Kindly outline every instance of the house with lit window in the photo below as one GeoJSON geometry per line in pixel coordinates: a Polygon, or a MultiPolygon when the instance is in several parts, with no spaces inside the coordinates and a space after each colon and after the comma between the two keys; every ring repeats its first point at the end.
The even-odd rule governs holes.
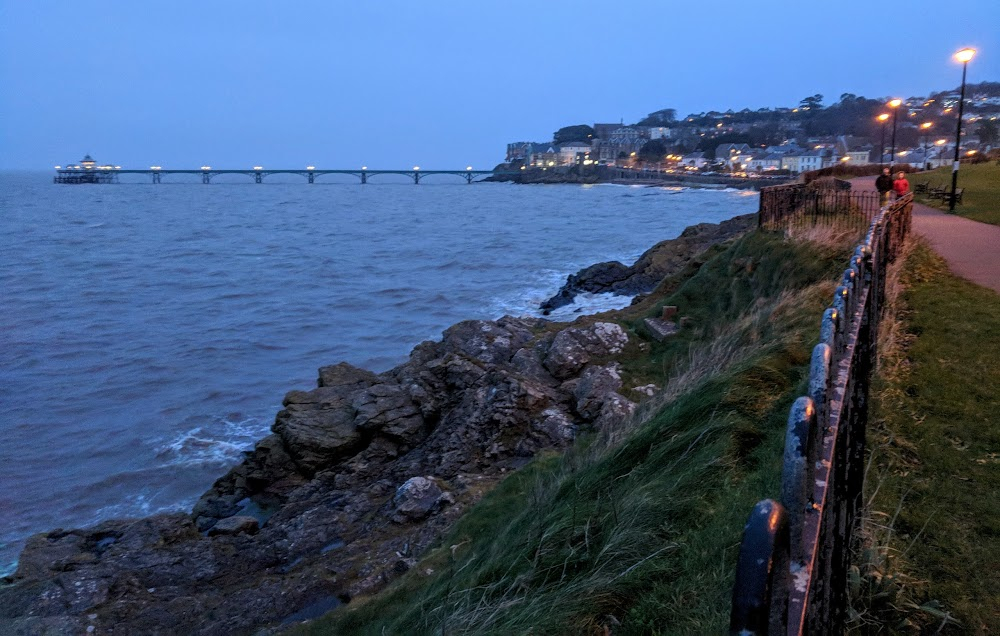
{"type": "Polygon", "coordinates": [[[591,143],[582,141],[573,141],[563,143],[558,145],[558,165],[574,165],[590,158],[591,150],[591,143]]]}

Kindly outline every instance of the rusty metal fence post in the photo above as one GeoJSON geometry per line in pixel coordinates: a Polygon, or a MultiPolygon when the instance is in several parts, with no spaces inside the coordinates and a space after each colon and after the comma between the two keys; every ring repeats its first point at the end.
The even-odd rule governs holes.
{"type": "MultiPolygon", "coordinates": [[[[913,198],[908,195],[874,213],[863,240],[852,253],[830,306],[821,317],[819,342],[813,349],[807,395],[797,399],[789,414],[783,467],[781,504],[767,499],[756,504],[744,532],[734,588],[730,630],[733,635],[782,634],[789,636],[842,633],[848,610],[847,579],[854,532],[862,497],[870,377],[875,364],[878,326],[883,310],[887,267],[895,260],[910,228],[913,198]]],[[[823,193],[779,186],[761,194],[760,227],[772,230],[786,229],[802,222],[804,209],[815,224],[853,215],[865,219],[867,206],[878,199],[846,192],[839,185],[823,193]]]]}

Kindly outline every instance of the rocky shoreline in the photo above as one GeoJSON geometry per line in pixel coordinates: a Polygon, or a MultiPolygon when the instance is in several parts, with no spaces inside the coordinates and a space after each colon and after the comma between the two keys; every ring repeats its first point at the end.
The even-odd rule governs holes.
{"type": "MultiPolygon", "coordinates": [[[[344,363],[321,368],[316,389],[288,392],[269,435],[203,495],[190,514],[163,514],[136,520],[111,520],[87,529],[56,530],[30,538],[14,575],[0,581],[0,634],[229,634],[274,633],[285,625],[319,615],[354,596],[374,593],[404,571],[498,481],[543,451],[571,445],[581,427],[608,427],[629,416],[648,387],[624,387],[616,357],[645,345],[616,323],[584,318],[571,325],[507,316],[494,321],[466,321],[446,329],[441,340],[418,344],[406,362],[380,375],[344,363]]],[[[567,303],[580,291],[605,291],[633,295],[651,292],[663,277],[680,271],[708,246],[733,237],[751,227],[750,215],[717,224],[689,227],[679,238],[657,244],[629,268],[619,263],[598,264],[572,276],[552,302],[567,303]]]]}

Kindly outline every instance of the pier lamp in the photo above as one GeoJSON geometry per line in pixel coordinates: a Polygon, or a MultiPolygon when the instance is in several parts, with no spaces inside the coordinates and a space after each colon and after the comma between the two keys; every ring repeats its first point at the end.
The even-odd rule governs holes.
{"type": "Polygon", "coordinates": [[[890,170],[892,167],[894,162],[895,150],[895,142],[897,118],[899,108],[902,103],[902,100],[898,98],[894,98],[888,102],[888,106],[893,109],[892,121],[893,121],[891,141],[890,164],[890,170]]]}
{"type": "Polygon", "coordinates": [[[967,66],[969,61],[974,57],[976,50],[972,48],[964,48],[955,53],[954,58],[963,64],[962,81],[961,86],[955,150],[952,177],[952,181],[949,208],[949,213],[954,213],[956,202],[956,190],[958,179],[958,173],[960,162],[960,155],[961,133],[964,104],[964,98],[966,82],[967,66]]]}
{"type": "Polygon", "coordinates": [[[367,167],[367,166],[361,166],[363,167],[360,169],[365,170],[369,169],[367,167]]]}
{"type": "Polygon", "coordinates": [[[311,165],[306,167],[307,170],[311,171],[315,170],[315,166],[311,166],[311,165]]]}
{"type": "Polygon", "coordinates": [[[881,123],[881,139],[880,148],[879,163],[880,167],[882,166],[884,157],[885,126],[886,122],[889,118],[889,114],[883,113],[877,116],[877,120],[881,123]]]}
{"type": "Polygon", "coordinates": [[[466,170],[469,171],[473,170],[472,169],[472,166],[467,166],[466,170]]]}
{"type": "Polygon", "coordinates": [[[263,167],[261,166],[254,166],[252,170],[259,171],[263,170],[263,167]]]}
{"type": "Polygon", "coordinates": [[[927,158],[927,136],[928,130],[933,126],[933,122],[925,122],[920,125],[921,132],[923,132],[924,168],[926,169],[930,169],[929,162],[927,158]]]}
{"type": "Polygon", "coordinates": [[[120,165],[117,165],[115,166],[114,167],[115,170],[120,170],[121,168],[121,166],[120,165]]]}
{"type": "Polygon", "coordinates": [[[60,170],[61,168],[61,166],[57,165],[53,167],[55,168],[53,169],[60,170]]]}
{"type": "Polygon", "coordinates": [[[419,166],[415,166],[412,168],[416,171],[419,171],[420,169],[420,167],[419,166]]]}
{"type": "Polygon", "coordinates": [[[159,166],[150,166],[150,169],[153,170],[159,170],[162,168],[159,166]]]}
{"type": "Polygon", "coordinates": [[[206,171],[211,170],[211,167],[206,165],[205,166],[201,166],[201,170],[206,171]]]}

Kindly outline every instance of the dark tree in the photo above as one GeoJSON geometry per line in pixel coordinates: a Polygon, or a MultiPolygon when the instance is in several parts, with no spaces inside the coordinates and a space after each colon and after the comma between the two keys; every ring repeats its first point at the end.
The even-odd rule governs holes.
{"type": "Polygon", "coordinates": [[[649,114],[636,125],[643,126],[666,126],[676,122],[676,110],[672,108],[665,108],[649,114]]]}
{"type": "Polygon", "coordinates": [[[822,105],[823,95],[819,94],[815,94],[815,95],[804,98],[800,101],[800,108],[804,110],[813,111],[822,110],[822,105]]]}
{"type": "Polygon", "coordinates": [[[593,135],[593,127],[586,125],[574,125],[561,128],[553,134],[553,139],[556,144],[574,141],[590,141],[593,135]]]}
{"type": "Polygon", "coordinates": [[[646,162],[657,162],[662,161],[663,157],[667,154],[668,150],[667,146],[662,139],[655,139],[647,142],[642,146],[638,153],[639,158],[646,162]]]}
{"type": "Polygon", "coordinates": [[[998,126],[996,121],[988,120],[983,120],[975,130],[981,144],[987,144],[992,145],[997,143],[1000,138],[1000,128],[998,126]]]}

